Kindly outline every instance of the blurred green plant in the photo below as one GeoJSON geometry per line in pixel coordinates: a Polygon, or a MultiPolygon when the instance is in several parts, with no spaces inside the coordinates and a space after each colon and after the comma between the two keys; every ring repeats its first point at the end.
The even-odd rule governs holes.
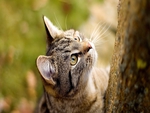
{"type": "Polygon", "coordinates": [[[43,23],[42,19],[42,15],[45,15],[53,21],[55,25],[56,25],[63,29],[75,28],[75,29],[79,27],[81,23],[82,23],[89,17],[89,12],[88,5],[95,1],[85,0],[49,0],[51,1],[45,0],[22,0],[24,1],[18,0],[0,0],[0,24],[1,28],[0,33],[0,104],[3,104],[4,106],[0,108],[0,112],[8,112],[13,111],[17,109],[21,102],[22,98],[24,98],[35,105],[37,98],[41,95],[42,91],[41,92],[42,87],[41,80],[36,68],[35,61],[38,55],[45,54],[45,32],[43,23]],[[1,100],[6,100],[7,106],[3,101],[1,100]],[[33,89],[29,88],[33,86],[33,89]]]}

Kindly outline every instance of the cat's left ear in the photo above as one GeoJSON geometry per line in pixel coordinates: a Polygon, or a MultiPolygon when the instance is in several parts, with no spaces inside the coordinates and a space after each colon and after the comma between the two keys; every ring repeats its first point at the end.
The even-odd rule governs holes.
{"type": "Polygon", "coordinates": [[[47,36],[47,40],[49,45],[53,40],[54,39],[63,32],[57,28],[57,27],[53,25],[51,21],[45,16],[43,16],[43,20],[45,25],[47,36]]]}
{"type": "Polygon", "coordinates": [[[55,85],[56,83],[53,79],[52,75],[55,74],[55,70],[53,65],[50,61],[49,59],[51,59],[47,56],[41,55],[37,58],[36,65],[37,63],[37,67],[43,79],[48,83],[52,85],[55,85]]]}

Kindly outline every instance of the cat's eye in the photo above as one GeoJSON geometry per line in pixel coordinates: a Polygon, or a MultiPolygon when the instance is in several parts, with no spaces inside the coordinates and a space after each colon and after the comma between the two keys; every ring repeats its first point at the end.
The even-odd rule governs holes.
{"type": "Polygon", "coordinates": [[[70,63],[73,67],[78,61],[78,56],[74,54],[72,56],[71,54],[71,59],[70,63]]]}
{"type": "Polygon", "coordinates": [[[79,41],[80,41],[80,38],[78,37],[74,37],[74,40],[79,41]]]}

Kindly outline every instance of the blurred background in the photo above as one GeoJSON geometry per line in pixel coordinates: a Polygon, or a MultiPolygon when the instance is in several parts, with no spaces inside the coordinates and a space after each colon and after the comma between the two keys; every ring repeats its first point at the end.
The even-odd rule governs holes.
{"type": "Polygon", "coordinates": [[[42,18],[43,15],[47,16],[54,24],[59,28],[64,30],[72,28],[76,29],[82,32],[85,36],[89,37],[96,29],[95,35],[98,35],[100,40],[96,46],[99,56],[98,65],[104,67],[108,66],[111,60],[111,57],[113,50],[114,41],[116,33],[117,21],[117,6],[118,0],[0,0],[0,56],[0,113],[33,113],[35,106],[43,91],[39,73],[38,73],[35,62],[36,58],[41,54],[45,54],[46,50],[46,36],[42,18]]]}

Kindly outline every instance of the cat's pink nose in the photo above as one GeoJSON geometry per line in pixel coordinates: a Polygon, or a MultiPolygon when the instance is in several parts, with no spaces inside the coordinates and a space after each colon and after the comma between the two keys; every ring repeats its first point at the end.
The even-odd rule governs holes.
{"type": "Polygon", "coordinates": [[[89,47],[91,50],[92,47],[90,43],[88,42],[89,47]]]}
{"type": "Polygon", "coordinates": [[[88,42],[83,42],[83,52],[85,53],[89,51],[92,47],[90,43],[88,42]]]}
{"type": "Polygon", "coordinates": [[[87,46],[89,46],[87,48],[87,52],[92,48],[91,44],[88,42],[87,46]]]}

